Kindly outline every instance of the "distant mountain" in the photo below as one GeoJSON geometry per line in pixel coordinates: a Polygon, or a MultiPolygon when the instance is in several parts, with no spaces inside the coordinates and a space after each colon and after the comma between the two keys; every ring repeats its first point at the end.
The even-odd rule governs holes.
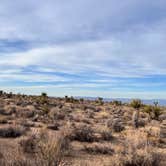
{"type": "MultiPolygon", "coordinates": [[[[166,106],[166,99],[142,99],[142,102],[145,104],[153,104],[154,101],[158,101],[160,106],[166,106]]],[[[119,100],[123,102],[123,103],[127,103],[131,101],[133,99],[125,98],[103,98],[104,101],[108,101],[119,100]]],[[[82,98],[91,100],[95,100],[98,98],[96,97],[76,97],[78,98],[82,98]]]]}

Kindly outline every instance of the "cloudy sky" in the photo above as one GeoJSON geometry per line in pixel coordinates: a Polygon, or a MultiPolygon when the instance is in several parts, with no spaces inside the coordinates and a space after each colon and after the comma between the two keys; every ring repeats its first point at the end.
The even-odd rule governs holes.
{"type": "Polygon", "coordinates": [[[60,0],[0,0],[0,89],[16,92],[31,94],[38,94],[43,91],[47,92],[49,95],[60,96],[68,95],[81,96],[123,97],[140,98],[166,98],[166,0],[60,0]]]}

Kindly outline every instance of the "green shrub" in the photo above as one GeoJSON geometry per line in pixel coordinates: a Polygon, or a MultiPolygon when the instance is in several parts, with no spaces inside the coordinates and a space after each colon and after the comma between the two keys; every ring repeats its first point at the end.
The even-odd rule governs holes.
{"type": "Polygon", "coordinates": [[[135,99],[131,101],[130,104],[133,108],[138,109],[143,105],[141,100],[139,99],[135,99]]]}
{"type": "Polygon", "coordinates": [[[156,107],[153,108],[154,116],[155,114],[155,119],[158,119],[159,115],[161,115],[162,111],[163,110],[159,107],[154,106],[156,107]]]}
{"type": "Polygon", "coordinates": [[[114,100],[110,103],[117,106],[121,106],[122,104],[122,102],[117,100],[114,100]]]}
{"type": "Polygon", "coordinates": [[[143,112],[145,112],[149,114],[153,112],[153,107],[151,105],[147,105],[143,108],[143,112]]]}
{"type": "Polygon", "coordinates": [[[161,115],[162,111],[162,109],[160,108],[161,107],[148,105],[144,107],[143,112],[149,113],[148,114],[152,117],[150,118],[158,119],[159,115],[161,115]]]}

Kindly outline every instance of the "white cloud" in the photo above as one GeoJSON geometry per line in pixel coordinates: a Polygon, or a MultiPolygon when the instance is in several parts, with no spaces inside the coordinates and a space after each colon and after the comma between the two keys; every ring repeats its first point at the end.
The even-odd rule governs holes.
{"type": "MultiPolygon", "coordinates": [[[[8,82],[23,81],[27,83],[44,82],[46,83],[61,82],[65,83],[56,86],[63,90],[71,88],[72,90],[67,92],[75,94],[79,93],[84,94],[87,92],[86,88],[96,88],[101,89],[107,87],[113,88],[120,91],[128,86],[143,87],[147,87],[146,83],[140,81],[132,83],[127,80],[122,82],[115,77],[130,79],[133,78],[146,78],[153,75],[165,75],[166,71],[165,65],[166,61],[165,42],[166,44],[166,15],[165,10],[166,0],[153,1],[149,0],[127,0],[123,1],[105,0],[102,1],[98,0],[72,0],[68,1],[64,0],[59,1],[49,0],[47,2],[44,0],[27,0],[29,1],[15,0],[14,3],[9,0],[2,0],[0,7],[0,82],[8,82]],[[15,41],[17,42],[11,46],[16,48],[20,47],[17,41],[29,45],[26,49],[10,49],[7,44],[3,44],[4,41],[15,41]],[[7,53],[1,50],[9,50],[7,53]],[[74,75],[74,78],[69,76],[74,75]],[[77,89],[77,92],[72,89],[77,89]],[[64,73],[68,76],[63,75],[64,73]]],[[[163,86],[163,79],[157,83],[149,83],[150,87],[163,86]]],[[[102,92],[98,92],[93,91],[92,94],[97,95],[102,92]]],[[[106,91],[102,94],[108,95],[106,91]]],[[[47,85],[48,88],[53,86],[47,85]]]]}

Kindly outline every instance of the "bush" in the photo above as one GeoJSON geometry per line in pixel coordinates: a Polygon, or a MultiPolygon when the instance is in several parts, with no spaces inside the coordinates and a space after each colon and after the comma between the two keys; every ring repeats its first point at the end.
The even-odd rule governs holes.
{"type": "Polygon", "coordinates": [[[130,104],[133,108],[138,109],[143,105],[141,100],[139,99],[135,99],[131,101],[130,104]]]}
{"type": "Polygon", "coordinates": [[[153,109],[155,117],[155,119],[158,119],[159,115],[161,115],[162,111],[160,107],[156,107],[156,105],[153,109]]]}
{"type": "Polygon", "coordinates": [[[25,128],[20,126],[16,126],[12,127],[14,126],[8,126],[10,127],[0,128],[0,137],[9,138],[15,138],[20,136],[24,134],[25,132],[25,128]]]}
{"type": "Polygon", "coordinates": [[[86,125],[82,125],[80,126],[75,128],[73,131],[71,138],[74,140],[76,140],[82,142],[92,142],[96,140],[95,137],[94,132],[91,127],[90,127],[86,125]]]}
{"type": "Polygon", "coordinates": [[[138,130],[131,130],[130,132],[129,130],[126,136],[125,141],[124,147],[125,145],[124,152],[123,160],[121,160],[121,165],[128,166],[139,166],[137,165],[146,166],[159,166],[160,164],[161,157],[159,153],[155,153],[155,149],[149,144],[148,138],[146,133],[138,130]]]}
{"type": "Polygon", "coordinates": [[[113,139],[112,133],[110,129],[106,128],[105,128],[100,131],[101,139],[105,141],[109,141],[113,139]]]}
{"type": "Polygon", "coordinates": [[[112,119],[107,122],[107,127],[111,128],[114,132],[120,132],[124,130],[125,129],[122,122],[121,123],[120,119],[112,119]]]}
{"type": "Polygon", "coordinates": [[[58,166],[62,161],[64,156],[68,154],[70,151],[70,143],[68,135],[68,132],[65,128],[62,132],[61,131],[57,137],[57,135],[55,136],[51,135],[44,129],[45,130],[41,130],[40,133],[36,133],[31,135],[27,138],[20,141],[21,148],[25,154],[26,153],[33,154],[33,159],[32,161],[36,163],[34,165],[40,166],[38,165],[49,166],[58,166]]]}
{"type": "Polygon", "coordinates": [[[155,106],[147,105],[149,106],[145,106],[143,110],[143,112],[144,112],[148,113],[151,117],[153,119],[158,119],[162,112],[162,109],[160,107],[156,106],[155,106]]]}
{"type": "Polygon", "coordinates": [[[110,148],[110,146],[106,144],[95,143],[89,146],[86,146],[85,144],[84,149],[84,150],[89,153],[96,154],[107,154],[112,155],[114,152],[114,148],[113,150],[111,146],[110,148]]]}
{"type": "Polygon", "coordinates": [[[149,114],[151,114],[153,111],[153,107],[149,105],[147,105],[143,108],[143,112],[145,112],[149,114]]]}
{"type": "Polygon", "coordinates": [[[39,144],[39,152],[37,153],[37,157],[38,163],[39,165],[54,166],[59,166],[62,161],[64,156],[68,154],[70,151],[70,144],[67,131],[64,128],[63,132],[60,133],[59,137],[54,137],[47,135],[43,134],[45,135],[44,138],[41,137],[39,144]]]}
{"type": "Polygon", "coordinates": [[[117,100],[114,100],[110,103],[117,106],[121,106],[122,104],[122,102],[117,100]]]}
{"type": "Polygon", "coordinates": [[[33,153],[37,152],[37,145],[38,141],[36,135],[30,135],[28,138],[24,139],[22,139],[19,143],[21,147],[21,149],[22,149],[24,153],[33,153]]]}

